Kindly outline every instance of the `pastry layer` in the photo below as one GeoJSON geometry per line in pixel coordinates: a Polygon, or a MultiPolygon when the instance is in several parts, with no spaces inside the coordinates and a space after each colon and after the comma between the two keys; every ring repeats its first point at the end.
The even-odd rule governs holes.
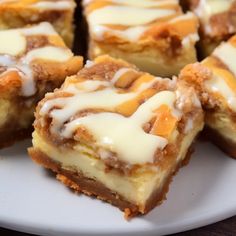
{"type": "MultiPolygon", "coordinates": [[[[163,79],[140,71],[135,67],[123,61],[106,56],[101,56],[92,62],[88,61],[84,68],[75,76],[69,77],[60,89],[46,96],[39,104],[36,111],[35,130],[33,137],[33,150],[46,153],[51,160],[59,164],[62,169],[82,173],[84,177],[98,181],[111,191],[116,193],[129,203],[136,206],[138,212],[145,213],[149,210],[148,205],[149,200],[153,195],[157,196],[167,184],[169,178],[184,159],[187,151],[197,134],[203,128],[203,115],[199,101],[193,89],[181,82],[177,84],[175,80],[163,79]]],[[[158,202],[162,199],[158,197],[152,201],[158,202]]],[[[99,193],[93,192],[100,197],[99,193]]]]}
{"type": "Polygon", "coordinates": [[[211,54],[215,48],[219,45],[222,40],[226,40],[230,38],[236,31],[236,24],[234,18],[236,11],[236,0],[229,0],[225,1],[219,0],[188,0],[191,10],[199,17],[201,25],[200,29],[202,41],[201,39],[201,47],[203,56],[207,56],[211,54]]]}
{"type": "Polygon", "coordinates": [[[30,128],[33,120],[33,113],[36,103],[43,97],[45,93],[53,90],[61,85],[66,76],[74,74],[82,67],[82,58],[73,56],[72,52],[67,48],[61,38],[49,23],[40,23],[40,24],[24,28],[5,30],[0,31],[0,119],[0,128],[1,146],[5,143],[9,143],[17,137],[13,133],[22,133],[30,128]]]}
{"type": "MultiPolygon", "coordinates": [[[[107,187],[103,183],[96,179],[91,178],[85,175],[81,172],[79,170],[75,171],[75,169],[71,170],[67,168],[63,168],[60,162],[54,161],[49,155],[44,153],[40,149],[34,148],[29,149],[29,153],[34,161],[39,164],[57,173],[57,179],[70,188],[77,192],[82,192],[87,195],[91,196],[95,196],[99,199],[108,202],[117,207],[121,210],[125,212],[125,216],[127,219],[141,213],[140,212],[140,206],[130,202],[121,195],[107,187]]],[[[142,213],[146,213],[152,209],[166,199],[166,195],[168,191],[170,183],[174,174],[178,171],[179,167],[180,167],[188,163],[190,157],[193,150],[190,148],[185,157],[176,169],[166,179],[165,185],[163,185],[162,189],[152,193],[147,202],[144,208],[142,208],[142,213]]],[[[107,177],[110,178],[109,174],[107,177]]]]}
{"type": "MultiPolygon", "coordinates": [[[[223,148],[227,153],[227,147],[230,147],[232,143],[236,143],[236,128],[235,124],[236,104],[236,66],[235,62],[236,54],[236,35],[227,42],[223,43],[215,49],[211,56],[208,57],[200,63],[186,66],[180,74],[180,79],[187,81],[192,85],[194,85],[198,92],[201,99],[202,104],[206,111],[206,117],[205,121],[207,126],[216,133],[218,133],[217,137],[220,136],[220,140],[225,139],[224,143],[230,143],[223,148]]],[[[229,148],[229,152],[231,155],[231,148],[229,148]]],[[[216,144],[219,144],[218,140],[216,144]]]]}
{"type": "Polygon", "coordinates": [[[51,23],[62,37],[68,46],[72,47],[73,40],[74,36],[73,29],[73,18],[75,6],[75,2],[72,0],[13,0],[15,1],[7,0],[0,0],[0,29],[4,29],[15,28],[23,27],[29,24],[33,24],[46,21],[51,23]]]}
{"type": "Polygon", "coordinates": [[[125,1],[93,0],[91,1],[84,1],[85,13],[89,28],[90,45],[89,46],[89,57],[94,58],[99,55],[108,54],[114,57],[121,58],[135,64],[142,70],[161,76],[171,76],[178,73],[180,69],[185,65],[196,61],[196,55],[195,44],[198,39],[198,22],[195,16],[191,13],[184,14],[176,0],[160,1],[155,1],[151,0],[145,1],[125,1]]]}

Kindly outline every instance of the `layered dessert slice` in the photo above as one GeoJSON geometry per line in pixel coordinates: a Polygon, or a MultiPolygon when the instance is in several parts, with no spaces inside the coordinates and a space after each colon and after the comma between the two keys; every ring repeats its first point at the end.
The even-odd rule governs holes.
{"type": "Polygon", "coordinates": [[[236,114],[236,36],[233,36],[229,41],[223,43],[215,49],[211,56],[208,57],[200,63],[189,65],[184,68],[179,76],[180,80],[184,80],[196,88],[201,99],[202,104],[206,112],[206,119],[205,117],[207,135],[224,151],[236,159],[236,124],[235,120],[236,114]]]}
{"type": "Polygon", "coordinates": [[[24,28],[5,30],[0,31],[0,148],[10,144],[15,140],[29,136],[29,130],[32,130],[33,113],[36,103],[44,96],[46,92],[51,91],[62,84],[67,76],[77,73],[82,66],[82,58],[73,56],[71,50],[66,47],[62,39],[49,23],[41,23],[37,25],[24,28]]]}
{"type": "Polygon", "coordinates": [[[235,18],[236,10],[236,0],[186,0],[188,3],[191,10],[199,17],[201,26],[200,25],[201,44],[200,42],[201,52],[201,56],[205,57],[211,54],[214,49],[218,46],[221,41],[229,39],[232,35],[236,33],[236,22],[235,18]]]}
{"type": "Polygon", "coordinates": [[[73,0],[13,0],[0,0],[0,29],[6,29],[23,27],[29,24],[33,24],[46,21],[51,23],[57,31],[62,37],[68,46],[71,47],[73,42],[74,33],[73,32],[73,18],[74,10],[76,5],[73,0]]]}
{"type": "Polygon", "coordinates": [[[203,114],[200,103],[192,87],[186,86],[184,81],[179,83],[174,80],[164,79],[139,71],[133,66],[123,61],[106,56],[100,56],[93,61],[89,61],[77,75],[67,78],[61,89],[57,90],[53,93],[48,93],[38,106],[36,110],[35,130],[33,134],[33,147],[29,149],[29,153],[33,160],[39,164],[56,172],[58,179],[68,186],[76,191],[95,196],[116,206],[125,212],[126,217],[147,213],[158,204],[164,200],[170,182],[173,175],[188,157],[188,151],[196,136],[203,126],[203,114]]]}
{"type": "Polygon", "coordinates": [[[91,0],[89,1],[83,0],[84,12],[89,28],[89,57],[91,59],[103,54],[108,54],[114,57],[124,59],[134,64],[142,70],[160,76],[165,76],[169,77],[173,75],[177,75],[184,65],[191,63],[196,61],[196,55],[195,44],[198,39],[198,19],[191,13],[183,13],[177,0],[142,0],[138,1],[134,0],[91,0]]]}

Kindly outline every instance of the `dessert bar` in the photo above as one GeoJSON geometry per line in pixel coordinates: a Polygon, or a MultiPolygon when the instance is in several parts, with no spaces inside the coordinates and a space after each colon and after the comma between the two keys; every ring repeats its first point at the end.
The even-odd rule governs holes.
{"type": "Polygon", "coordinates": [[[65,45],[62,39],[49,23],[40,23],[40,24],[24,28],[3,30],[0,30],[0,147],[6,146],[18,139],[25,137],[29,137],[29,131],[32,130],[33,114],[36,103],[43,97],[46,92],[51,91],[62,84],[67,76],[77,73],[82,66],[82,57],[74,57],[72,52],[65,45]]]}
{"type": "Polygon", "coordinates": [[[196,63],[185,67],[180,74],[179,79],[189,83],[190,85],[195,87],[201,99],[201,101],[206,113],[205,119],[207,135],[224,151],[232,157],[236,158],[236,81],[236,36],[233,36],[228,42],[224,42],[215,49],[212,54],[200,63],[196,63]]]}
{"type": "Polygon", "coordinates": [[[29,24],[33,24],[46,21],[51,23],[64,40],[69,47],[71,47],[73,42],[74,33],[73,32],[73,20],[74,10],[76,5],[73,0],[13,0],[0,0],[0,29],[6,29],[23,27],[29,24]]]}
{"type": "Polygon", "coordinates": [[[188,63],[192,63],[196,61],[196,55],[195,44],[198,39],[198,21],[194,14],[189,12],[184,15],[177,0],[88,0],[83,0],[84,10],[84,14],[88,24],[89,30],[89,51],[88,55],[91,60],[100,55],[107,54],[117,58],[121,58],[134,64],[142,70],[163,77],[170,77],[178,74],[180,70],[188,63]]]}
{"type": "Polygon", "coordinates": [[[61,88],[52,93],[48,93],[36,108],[35,130],[33,134],[33,147],[29,149],[29,153],[33,160],[39,164],[56,172],[58,179],[68,186],[76,191],[95,196],[116,206],[125,212],[125,216],[129,217],[139,214],[145,214],[163,201],[172,177],[179,167],[186,162],[190,154],[190,148],[195,138],[203,126],[203,113],[200,102],[193,88],[183,81],[177,83],[176,80],[164,79],[140,71],[134,66],[122,60],[114,59],[108,56],[101,56],[92,61],[88,61],[84,68],[75,76],[68,77],[61,88]]]}

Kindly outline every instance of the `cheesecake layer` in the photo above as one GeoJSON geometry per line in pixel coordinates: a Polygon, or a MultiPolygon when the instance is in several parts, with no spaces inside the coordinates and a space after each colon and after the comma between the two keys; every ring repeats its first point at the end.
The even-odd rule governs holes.
{"type": "MultiPolygon", "coordinates": [[[[175,172],[177,166],[180,166],[187,156],[187,153],[196,136],[202,128],[202,123],[200,119],[194,124],[194,128],[182,141],[178,157],[175,162],[165,166],[165,168],[160,168],[140,167],[133,173],[126,176],[122,175],[119,171],[115,170],[106,171],[107,167],[102,160],[100,160],[91,155],[85,153],[81,153],[81,149],[85,148],[77,145],[72,150],[64,148],[60,149],[48,143],[35,131],[33,135],[33,147],[30,152],[38,151],[47,155],[49,159],[58,164],[60,168],[76,175],[76,173],[82,173],[83,177],[94,180],[96,182],[102,183],[105,187],[134,205],[142,213],[146,213],[147,203],[152,196],[153,192],[155,192],[156,188],[160,191],[168,184],[167,181],[175,172]]],[[[158,198],[156,205],[163,200],[158,198]]],[[[92,194],[99,195],[94,193],[92,194]]]]}

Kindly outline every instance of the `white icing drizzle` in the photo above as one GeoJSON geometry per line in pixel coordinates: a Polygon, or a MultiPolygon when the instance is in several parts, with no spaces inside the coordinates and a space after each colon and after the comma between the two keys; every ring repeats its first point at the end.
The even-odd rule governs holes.
{"type": "Polygon", "coordinates": [[[79,126],[83,126],[87,128],[95,138],[97,146],[101,146],[113,152],[117,153],[119,159],[127,162],[130,164],[140,164],[148,162],[153,162],[155,152],[158,148],[163,149],[166,145],[168,141],[161,137],[145,133],[139,121],[131,118],[127,118],[115,113],[101,113],[99,114],[89,115],[89,116],[74,120],[66,125],[62,133],[63,136],[68,136],[79,126]]]}
{"type": "Polygon", "coordinates": [[[68,49],[63,47],[49,46],[34,49],[30,51],[24,55],[26,48],[26,36],[33,35],[58,35],[53,28],[49,23],[44,22],[36,26],[25,28],[9,30],[0,31],[0,65],[7,67],[3,74],[1,76],[10,71],[17,71],[21,79],[22,83],[22,90],[21,92],[23,96],[32,96],[36,91],[35,83],[34,78],[34,73],[31,67],[31,63],[35,60],[40,59],[49,61],[64,62],[68,60],[73,56],[72,52],[68,49]],[[23,56],[19,57],[21,53],[23,56]]]}
{"type": "Polygon", "coordinates": [[[19,29],[18,30],[24,34],[25,36],[32,35],[30,36],[35,35],[57,35],[57,33],[51,24],[47,22],[43,22],[39,24],[32,27],[25,28],[19,29]]]}
{"type": "Polygon", "coordinates": [[[215,49],[213,53],[213,55],[219,58],[234,74],[236,77],[236,62],[235,58],[236,54],[236,47],[229,43],[223,43],[215,49]]]}
{"type": "Polygon", "coordinates": [[[64,1],[60,0],[62,1],[39,1],[30,5],[30,7],[39,9],[48,10],[62,10],[71,9],[75,7],[75,5],[74,1],[68,1],[70,0],[64,1]]]}
{"type": "Polygon", "coordinates": [[[234,111],[236,111],[236,97],[235,93],[229,86],[224,79],[218,76],[214,75],[212,79],[211,80],[207,80],[205,81],[205,85],[208,90],[213,92],[220,93],[226,100],[229,107],[234,111]]]}
{"type": "MultiPolygon", "coordinates": [[[[49,100],[49,101],[45,103],[40,112],[43,115],[49,112],[52,107],[56,104],[64,104],[65,108],[58,110],[52,110],[51,114],[55,120],[62,120],[61,125],[74,115],[74,112],[88,108],[98,108],[109,110],[111,110],[121,104],[136,97],[139,93],[143,91],[149,87],[158,80],[154,77],[152,81],[150,81],[145,85],[139,87],[138,91],[129,93],[117,93],[115,88],[106,88],[103,90],[94,91],[89,93],[85,93],[85,91],[79,88],[87,88],[83,85],[88,83],[86,82],[81,82],[80,85],[75,87],[74,89],[77,93],[72,97],[62,98],[58,98],[53,100],[49,100]]],[[[95,86],[96,89],[99,86],[104,85],[104,81],[89,81],[89,87],[95,86]]],[[[57,133],[60,127],[54,127],[53,132],[57,133]]],[[[72,92],[71,86],[70,89],[66,89],[66,91],[72,92]]]]}
{"type": "Polygon", "coordinates": [[[83,108],[111,108],[128,100],[132,96],[129,94],[113,94],[108,90],[86,93],[88,94],[79,93],[73,97],[56,99],[47,101],[43,106],[40,112],[41,115],[44,115],[51,110],[53,106],[58,105],[63,108],[59,110],[54,110],[50,112],[50,115],[53,119],[53,123],[51,128],[51,132],[60,132],[60,135],[65,138],[71,138],[76,129],[80,126],[86,127],[96,140],[96,145],[117,153],[118,158],[131,164],[136,164],[140,163],[153,162],[154,154],[157,149],[163,149],[168,143],[167,139],[150,134],[145,133],[141,126],[155,115],[155,111],[161,104],[166,104],[172,108],[175,100],[175,92],[163,91],[155,95],[142,104],[134,114],[128,118],[116,113],[105,112],[97,114],[92,114],[85,117],[81,117],[66,123],[62,130],[62,126],[66,120],[67,121],[75,114],[83,108]],[[128,131],[123,135],[126,130],[128,131]]]}
{"type": "MultiPolygon", "coordinates": [[[[87,19],[89,24],[90,30],[91,35],[98,41],[103,41],[105,36],[114,36],[132,42],[134,42],[140,39],[148,29],[153,22],[163,18],[170,17],[167,21],[171,24],[177,21],[187,20],[191,20],[195,17],[193,13],[189,12],[185,14],[182,14],[177,1],[154,1],[150,0],[146,1],[140,1],[132,0],[126,1],[114,0],[113,3],[118,5],[111,5],[102,7],[94,10],[88,14],[87,19]],[[108,25],[121,25],[127,27],[124,29],[114,29],[108,25]],[[160,8],[164,5],[170,5],[170,8],[160,8]]],[[[186,36],[183,40],[183,46],[187,46],[198,41],[198,36],[197,32],[189,36],[186,36]]],[[[84,1],[84,5],[90,4],[93,1],[84,1]]]]}
{"type": "Polygon", "coordinates": [[[0,32],[0,54],[8,54],[13,56],[17,56],[24,52],[26,47],[26,43],[27,43],[25,38],[20,31],[16,30],[3,30],[1,31],[0,32]]]}
{"type": "MultiPolygon", "coordinates": [[[[221,94],[226,100],[228,105],[232,110],[236,111],[236,96],[235,91],[233,91],[224,79],[215,75],[214,75],[212,79],[210,80],[205,81],[205,84],[207,88],[214,92],[217,92],[221,94]]],[[[236,54],[236,49],[233,45],[228,42],[227,43],[223,43],[214,50],[213,55],[220,59],[229,69],[234,75],[236,78],[236,62],[234,58],[235,58],[236,54]]]]}
{"type": "MultiPolygon", "coordinates": [[[[199,40],[199,36],[197,30],[196,32],[188,35],[184,37],[182,41],[182,45],[185,47],[188,47],[194,44],[199,40]]],[[[195,17],[195,15],[191,12],[187,12],[186,14],[180,15],[170,20],[169,22],[172,23],[188,20],[194,19],[195,17]]]]}
{"type": "Polygon", "coordinates": [[[198,41],[199,41],[200,38],[197,32],[195,33],[187,35],[189,36],[184,37],[181,43],[183,46],[183,47],[187,47],[185,48],[189,47],[198,41]]]}
{"type": "Polygon", "coordinates": [[[92,24],[100,25],[107,24],[115,24],[127,26],[135,26],[147,24],[153,21],[161,18],[170,16],[176,13],[176,11],[172,9],[156,9],[154,8],[148,9],[131,7],[127,6],[106,6],[95,10],[90,13],[88,17],[88,21],[92,24]]]}
{"type": "MultiPolygon", "coordinates": [[[[147,0],[143,1],[131,0],[109,0],[109,2],[117,4],[124,5],[140,7],[144,7],[148,8],[153,7],[157,7],[169,5],[174,5],[178,4],[178,0],[147,0]]],[[[83,0],[83,5],[85,6],[91,3],[94,0],[83,0]]]]}
{"type": "Polygon", "coordinates": [[[84,66],[85,68],[89,68],[93,66],[95,63],[93,61],[89,60],[87,60],[85,65],[84,66]]]}
{"type": "Polygon", "coordinates": [[[127,40],[132,41],[138,40],[147,29],[147,26],[137,26],[128,28],[124,30],[118,30],[112,29],[102,25],[94,25],[93,29],[93,33],[96,35],[96,39],[102,41],[103,39],[104,33],[108,33],[112,35],[114,35],[118,37],[121,37],[127,40]]]}
{"type": "Polygon", "coordinates": [[[14,67],[16,68],[11,70],[16,70],[19,74],[21,78],[22,82],[22,87],[21,89],[22,95],[27,96],[32,96],[36,91],[35,83],[33,79],[33,72],[30,67],[26,64],[19,64],[14,67]]]}
{"type": "Polygon", "coordinates": [[[81,83],[73,84],[74,85],[69,84],[68,86],[64,88],[64,91],[74,94],[78,92],[78,90],[89,92],[91,92],[97,90],[100,86],[109,87],[110,83],[106,81],[88,80],[81,83]]]}
{"type": "Polygon", "coordinates": [[[186,125],[184,129],[184,133],[186,134],[192,131],[192,130],[194,126],[193,119],[189,118],[191,119],[188,119],[186,125]]]}
{"type": "Polygon", "coordinates": [[[228,11],[232,4],[234,0],[228,0],[224,1],[220,0],[200,0],[198,5],[196,9],[193,10],[200,19],[203,25],[204,29],[206,33],[210,34],[212,33],[212,29],[209,23],[210,18],[215,14],[216,14],[228,11]]]}
{"type": "Polygon", "coordinates": [[[157,7],[169,5],[174,5],[178,4],[178,1],[176,0],[164,0],[166,1],[160,0],[147,0],[143,1],[131,0],[111,0],[111,2],[119,4],[130,5],[128,6],[144,7],[148,8],[153,7],[157,7]]]}
{"type": "Polygon", "coordinates": [[[50,60],[51,61],[64,62],[68,60],[73,56],[72,52],[68,49],[67,48],[63,48],[52,46],[47,46],[39,48],[29,51],[26,55],[22,60],[23,61],[26,63],[29,63],[36,59],[50,60]]]}
{"type": "MultiPolygon", "coordinates": [[[[121,104],[134,98],[141,92],[152,86],[156,82],[161,79],[154,77],[151,81],[143,82],[137,92],[123,93],[118,93],[116,88],[112,87],[110,82],[104,81],[97,81],[93,80],[81,82],[77,84],[72,83],[68,86],[63,88],[63,91],[69,91],[74,93],[72,97],[55,98],[44,103],[40,111],[41,116],[49,115],[53,119],[51,124],[50,131],[64,138],[72,138],[74,133],[78,127],[85,127],[92,135],[95,140],[95,146],[101,148],[117,153],[118,158],[131,164],[140,164],[149,162],[153,162],[155,153],[157,149],[162,149],[168,144],[168,139],[147,133],[141,128],[145,123],[149,121],[155,116],[155,112],[158,107],[165,104],[171,108],[171,110],[175,110],[174,105],[176,100],[176,96],[175,92],[167,91],[160,92],[148,99],[128,118],[114,112],[114,108],[121,104]],[[88,114],[88,116],[71,119],[80,111],[84,109],[104,109],[108,111],[95,114],[88,114]],[[95,90],[102,85],[106,87],[102,90],[95,90]]],[[[133,68],[122,68],[115,73],[112,83],[115,83],[120,75],[133,68]]]]}
{"type": "Polygon", "coordinates": [[[0,66],[9,67],[10,67],[16,64],[16,62],[14,58],[9,55],[0,55],[0,66]]]}
{"type": "Polygon", "coordinates": [[[128,72],[133,71],[135,72],[135,70],[131,68],[122,68],[118,70],[114,75],[111,81],[112,84],[115,84],[121,77],[122,76],[128,72]]]}

